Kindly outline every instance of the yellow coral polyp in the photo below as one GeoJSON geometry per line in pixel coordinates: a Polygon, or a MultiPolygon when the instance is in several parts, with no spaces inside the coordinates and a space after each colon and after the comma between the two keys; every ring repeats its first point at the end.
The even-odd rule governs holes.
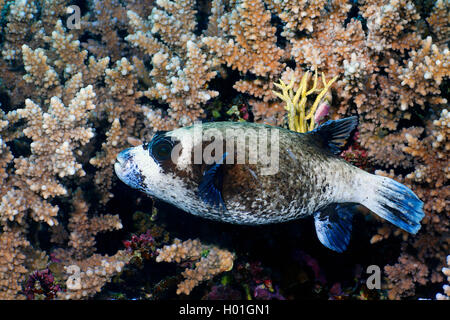
{"type": "Polygon", "coordinates": [[[317,89],[318,78],[317,71],[316,69],[312,88],[308,90],[309,72],[305,72],[295,93],[293,89],[296,80],[293,77],[287,86],[280,78],[279,83],[274,83],[275,86],[281,90],[281,92],[272,91],[274,94],[286,103],[285,109],[288,111],[288,119],[289,129],[298,132],[304,133],[314,129],[316,124],[314,120],[314,115],[320,103],[323,99],[331,86],[336,81],[337,75],[327,83],[324,73],[322,73],[323,88],[317,89]],[[314,93],[318,93],[311,107],[307,111],[307,106],[308,96],[314,93]]]}

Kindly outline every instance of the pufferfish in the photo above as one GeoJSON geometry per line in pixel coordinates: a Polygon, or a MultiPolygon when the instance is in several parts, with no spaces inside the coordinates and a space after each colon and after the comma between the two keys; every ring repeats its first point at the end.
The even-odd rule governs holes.
{"type": "Polygon", "coordinates": [[[352,219],[357,205],[363,205],[377,215],[409,233],[416,234],[421,227],[420,222],[424,216],[423,203],[410,189],[390,178],[372,174],[353,166],[338,156],[357,124],[356,116],[343,119],[328,121],[308,133],[299,133],[282,128],[246,122],[214,122],[194,125],[164,132],[157,132],[149,143],[124,150],[117,157],[115,172],[124,183],[149,195],[158,198],[194,215],[235,224],[254,225],[284,222],[313,215],[316,232],[321,243],[331,250],[343,252],[349,244],[352,227],[352,219]]]}

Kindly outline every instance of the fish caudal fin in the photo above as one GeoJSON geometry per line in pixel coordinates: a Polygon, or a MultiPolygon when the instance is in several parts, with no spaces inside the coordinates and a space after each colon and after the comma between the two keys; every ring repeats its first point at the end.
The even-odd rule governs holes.
{"type": "Polygon", "coordinates": [[[352,228],[352,220],[354,209],[354,204],[347,204],[344,203],[340,204],[331,204],[314,214],[314,219],[317,236],[321,243],[328,248],[337,252],[343,252],[347,247],[350,240],[352,228]]]}
{"type": "Polygon", "coordinates": [[[409,188],[394,180],[386,177],[375,175],[371,175],[371,180],[367,183],[371,184],[373,189],[368,194],[364,194],[361,203],[376,214],[386,220],[398,227],[412,234],[416,234],[421,227],[420,222],[424,216],[423,207],[423,202],[409,188]]]}

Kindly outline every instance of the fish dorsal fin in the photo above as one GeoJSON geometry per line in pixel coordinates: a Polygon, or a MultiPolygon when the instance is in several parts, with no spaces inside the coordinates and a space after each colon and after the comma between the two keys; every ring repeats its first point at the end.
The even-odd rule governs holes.
{"type": "Polygon", "coordinates": [[[338,203],[333,203],[322,209],[314,214],[315,227],[318,238],[323,245],[332,250],[338,252],[344,252],[350,241],[352,226],[352,220],[354,209],[355,211],[354,204],[346,203],[336,204],[338,203]]]}
{"type": "Polygon", "coordinates": [[[226,212],[226,207],[222,197],[223,171],[223,164],[226,157],[227,153],[225,153],[222,160],[218,161],[213,164],[204,172],[203,177],[198,187],[198,194],[201,199],[206,203],[213,207],[221,209],[226,212]]]}
{"type": "Polygon", "coordinates": [[[315,129],[309,132],[308,134],[314,137],[318,141],[320,142],[323,147],[328,149],[335,154],[339,154],[346,143],[351,133],[356,127],[358,123],[358,120],[356,116],[346,118],[337,120],[330,120],[324,123],[315,129]]]}

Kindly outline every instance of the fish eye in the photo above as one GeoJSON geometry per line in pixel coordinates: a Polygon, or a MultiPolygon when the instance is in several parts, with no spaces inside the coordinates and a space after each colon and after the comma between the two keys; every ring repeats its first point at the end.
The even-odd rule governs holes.
{"type": "Polygon", "coordinates": [[[150,155],[158,162],[160,162],[166,160],[171,156],[171,152],[173,147],[173,143],[169,140],[167,138],[163,139],[160,139],[151,144],[150,155]]]}

